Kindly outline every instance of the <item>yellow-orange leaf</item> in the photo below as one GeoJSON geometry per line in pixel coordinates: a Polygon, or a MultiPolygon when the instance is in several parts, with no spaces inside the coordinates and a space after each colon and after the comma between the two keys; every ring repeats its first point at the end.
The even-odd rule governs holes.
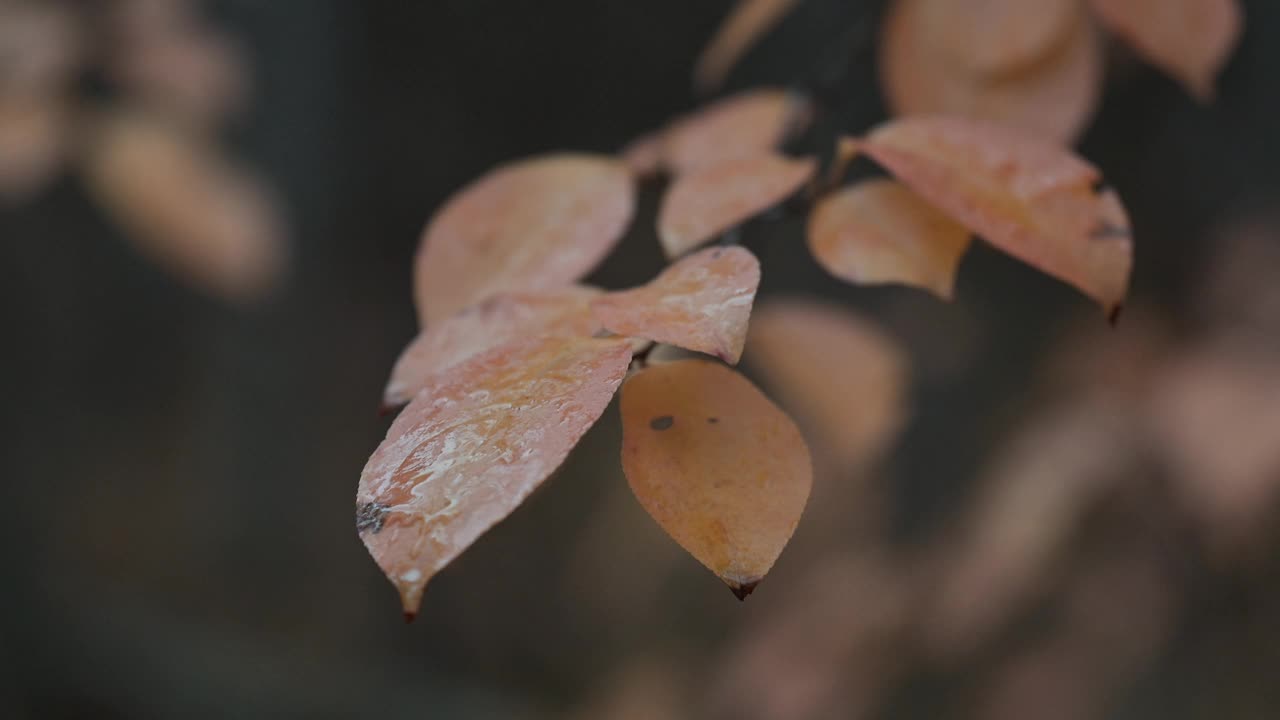
{"type": "Polygon", "coordinates": [[[737,5],[723,22],[697,62],[694,73],[695,86],[704,91],[711,90],[721,85],[732,67],[747,50],[783,18],[796,4],[799,0],[739,0],[737,5]]]}
{"type": "Polygon", "coordinates": [[[402,353],[394,367],[384,393],[383,403],[387,408],[403,405],[433,376],[475,355],[518,339],[549,336],[588,337],[600,327],[590,312],[590,300],[600,293],[597,289],[580,286],[571,287],[543,292],[503,293],[489,298],[421,331],[402,353]]]}
{"type": "Polygon", "coordinates": [[[1243,24],[1242,10],[1237,0],[1090,0],[1095,12],[1106,27],[1134,47],[1138,53],[1182,83],[1193,96],[1204,102],[1212,99],[1216,78],[1237,45],[1243,24]]]}
{"type": "Polygon", "coordinates": [[[658,218],[658,233],[667,258],[677,257],[779,203],[797,191],[814,173],[817,164],[811,159],[793,159],[770,153],[737,159],[677,177],[663,198],[658,218]]]}
{"type": "Polygon", "coordinates": [[[244,169],[233,165],[194,135],[186,134],[163,122],[138,115],[121,113],[105,118],[94,137],[86,168],[90,187],[142,254],[195,286],[235,301],[253,300],[270,289],[281,276],[286,260],[286,242],[281,220],[266,187],[244,169]]]}
{"type": "Polygon", "coordinates": [[[808,450],[794,423],[746,379],[728,367],[712,362],[694,359],[647,367],[626,380],[620,397],[623,426],[622,464],[629,483],[639,502],[669,535],[726,583],[741,600],[753,590],[774,563],[798,524],[812,485],[812,472],[808,450]]]}
{"type": "Polygon", "coordinates": [[[1103,60],[1098,35],[1085,8],[1076,0],[985,0],[975,3],[946,0],[895,0],[884,23],[879,70],[890,106],[896,115],[944,114],[959,115],[1017,126],[1056,140],[1071,141],[1087,124],[1097,103],[1103,72],[1103,60]]]}
{"type": "Polygon", "coordinates": [[[882,125],[865,138],[861,148],[924,199],[1005,252],[1072,285],[1100,303],[1109,316],[1117,312],[1125,297],[1132,258],[1132,245],[1127,217],[1116,195],[1110,191],[1096,192],[1092,187],[1100,176],[1096,168],[1067,151],[1006,128],[957,118],[925,117],[903,119],[882,125]]]}
{"type": "Polygon", "coordinates": [[[741,355],[752,305],[760,278],[759,262],[751,252],[741,247],[707,248],[681,259],[666,269],[649,283],[638,288],[606,294],[592,302],[592,309],[603,327],[621,335],[643,338],[717,356],[729,363],[736,363],[741,355]]]}
{"type": "Polygon", "coordinates": [[[623,162],[604,156],[562,153],[531,158],[497,168],[452,196],[427,225],[415,263],[415,298],[421,323],[426,326],[500,291],[526,291],[556,288],[580,279],[604,259],[625,231],[633,212],[634,196],[631,173],[623,162]]]}
{"type": "Polygon", "coordinates": [[[885,179],[874,179],[846,188],[823,199],[812,212],[807,229],[809,247],[816,260],[830,273],[842,279],[859,284],[900,283],[925,288],[945,299],[951,299],[957,265],[969,244],[969,232],[899,182],[885,179]]]}
{"type": "Polygon", "coordinates": [[[820,455],[829,458],[840,470],[864,465],[884,449],[903,425],[908,374],[905,350],[866,319],[844,307],[800,299],[763,300],[754,311],[745,357],[750,367],[760,373],[761,379],[783,406],[796,413],[820,455]]]}
{"type": "Polygon", "coordinates": [[[475,357],[431,379],[396,420],[362,472],[357,497],[357,530],[372,556],[399,591],[407,617],[416,613],[426,582],[492,526],[507,516],[559,466],[579,439],[599,418],[625,375],[632,351],[627,339],[539,338],[505,345],[475,357]]]}
{"type": "Polygon", "coordinates": [[[677,174],[718,165],[730,160],[756,156],[777,149],[789,133],[804,120],[807,104],[800,98],[783,90],[759,89],[730,96],[676,121],[664,133],[663,155],[666,166],[677,174]]]}

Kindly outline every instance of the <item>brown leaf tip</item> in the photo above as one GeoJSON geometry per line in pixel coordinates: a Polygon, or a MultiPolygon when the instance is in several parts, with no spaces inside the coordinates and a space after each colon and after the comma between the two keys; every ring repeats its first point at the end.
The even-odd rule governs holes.
{"type": "Polygon", "coordinates": [[[403,614],[404,618],[406,624],[410,624],[416,619],[417,613],[414,611],[405,610],[403,614]]]}
{"type": "Polygon", "coordinates": [[[730,589],[739,601],[745,601],[746,597],[750,595],[760,583],[760,578],[750,580],[740,583],[728,582],[730,589]]]}
{"type": "Polygon", "coordinates": [[[1113,328],[1117,325],[1124,307],[1123,303],[1116,303],[1107,311],[1107,321],[1113,328]]]}
{"type": "Polygon", "coordinates": [[[669,415],[654,417],[650,422],[651,429],[659,431],[667,430],[673,426],[674,422],[674,418],[669,415]]]}
{"type": "Polygon", "coordinates": [[[358,533],[363,534],[366,530],[376,534],[382,530],[389,509],[387,505],[375,502],[368,502],[357,505],[356,520],[356,528],[358,533]]]}

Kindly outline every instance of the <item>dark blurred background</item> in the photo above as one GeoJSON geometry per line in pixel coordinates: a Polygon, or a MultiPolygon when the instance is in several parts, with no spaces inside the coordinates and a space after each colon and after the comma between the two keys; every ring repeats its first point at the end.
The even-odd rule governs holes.
{"type": "MultiPolygon", "coordinates": [[[[819,530],[801,530],[767,582],[743,605],[663,535],[630,497],[617,463],[619,425],[612,409],[552,482],[433,581],[416,624],[405,627],[394,592],[355,536],[352,514],[357,477],[390,421],[375,414],[389,367],[414,332],[410,263],[423,223],[450,192],[503,160],[560,148],[610,152],[696,105],[689,72],[730,1],[618,0],[373,2],[216,0],[196,6],[201,24],[232,42],[247,79],[242,106],[201,136],[270,187],[283,226],[280,274],[268,289],[228,298],[139,253],[126,220],[74,161],[0,208],[0,408],[4,578],[0,592],[0,716],[19,718],[304,717],[958,717],[1267,718],[1280,714],[1280,565],[1271,485],[1280,486],[1280,462],[1272,462],[1277,394],[1280,119],[1280,4],[1246,2],[1246,32],[1208,107],[1133,58],[1117,57],[1096,119],[1078,146],[1119,191],[1132,212],[1137,247],[1132,304],[1114,330],[1084,297],[1016,262],[980,246],[964,260],[953,304],[904,288],[852,288],[825,275],[804,250],[802,219],[775,216],[747,226],[743,240],[763,261],[762,298],[798,293],[847,305],[874,319],[905,349],[911,374],[906,426],[885,457],[846,481],[819,530]],[[1249,532],[1236,514],[1199,515],[1181,490],[1182,467],[1214,453],[1263,457],[1247,469],[1249,532]],[[981,632],[930,604],[1000,585],[1002,555],[1028,551],[1010,565],[1036,568],[981,632]],[[1063,474],[1038,481],[1050,499],[994,510],[1002,473],[1037,475],[1036,460],[1063,474]],[[975,562],[960,539],[1020,518],[1034,527],[970,544],[995,557],[983,580],[946,579],[975,562]],[[1031,462],[999,459],[1028,443],[1031,462]],[[1031,428],[1060,440],[1042,452],[1031,428]],[[1207,444],[1202,454],[1176,440],[1189,435],[1207,444]],[[1168,387],[1192,383],[1185,404],[1168,387]]],[[[884,3],[809,0],[778,26],[731,74],[729,89],[782,84],[818,95],[828,131],[859,132],[887,116],[875,76],[875,31],[884,3]]],[[[101,3],[66,2],[82,33],[69,93],[82,120],[138,101],[110,70],[123,35],[101,3]]],[[[662,266],[652,226],[659,188],[646,185],[632,232],[590,282],[613,288],[642,282],[662,266]]]]}

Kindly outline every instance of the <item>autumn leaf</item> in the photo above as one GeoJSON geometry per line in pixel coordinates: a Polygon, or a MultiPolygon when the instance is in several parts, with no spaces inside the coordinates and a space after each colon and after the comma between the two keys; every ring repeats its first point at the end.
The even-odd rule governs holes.
{"type": "Polygon", "coordinates": [[[785,408],[796,414],[819,457],[827,458],[840,470],[860,467],[883,451],[905,423],[908,370],[905,349],[868,320],[846,307],[811,300],[770,298],[759,303],[754,311],[745,356],[747,364],[760,375],[762,382],[785,408]]]}
{"type": "Polygon", "coordinates": [[[773,27],[797,4],[798,0],[740,0],[725,20],[699,58],[694,71],[695,87],[705,92],[720,86],[732,67],[753,44],[773,27]]]}
{"type": "Polygon", "coordinates": [[[84,58],[87,43],[73,8],[62,3],[40,2],[6,2],[0,2],[0,59],[0,92],[7,103],[20,98],[28,100],[43,99],[49,102],[74,82],[79,67],[84,58]]]}
{"type": "Polygon", "coordinates": [[[1114,192],[1093,190],[1100,176],[1096,168],[1067,151],[1008,128],[958,118],[922,117],[890,121],[871,132],[862,142],[860,148],[928,202],[998,248],[1070,284],[1100,303],[1110,318],[1117,313],[1125,297],[1132,260],[1132,246],[1127,215],[1114,192]]]}
{"type": "Polygon", "coordinates": [[[404,405],[433,376],[475,355],[518,339],[550,336],[583,337],[592,335],[600,326],[590,313],[590,301],[600,293],[597,289],[581,286],[572,286],[552,291],[498,294],[421,331],[401,354],[394,367],[384,393],[383,404],[389,408],[404,405]]]}
{"type": "Polygon", "coordinates": [[[62,168],[70,152],[73,125],[65,104],[55,99],[43,98],[0,97],[0,206],[26,201],[49,184],[62,168]]]}
{"type": "Polygon", "coordinates": [[[665,141],[664,137],[659,130],[642,136],[627,144],[619,153],[622,160],[637,178],[647,178],[657,174],[663,169],[663,145],[665,141]]]}
{"type": "Polygon", "coordinates": [[[883,87],[895,115],[949,114],[985,120],[1022,128],[1059,141],[1071,141],[1083,130],[1097,105],[1104,68],[1100,40],[1087,12],[1079,0],[987,0],[959,3],[949,0],[894,0],[884,23],[878,64],[883,87]]]}
{"type": "Polygon", "coordinates": [[[1156,446],[1164,453],[1173,488],[1190,514],[1203,523],[1206,537],[1220,549],[1238,549],[1260,539],[1274,517],[1275,500],[1280,494],[1280,365],[1274,356],[1245,344],[1222,342],[1180,354],[1154,373],[1156,386],[1145,403],[1145,422],[1156,446]]]}
{"type": "Polygon", "coordinates": [[[836,277],[858,284],[900,283],[924,288],[945,299],[951,299],[957,266],[969,243],[969,232],[900,183],[892,180],[874,179],[841,190],[821,200],[811,214],[807,228],[809,248],[819,264],[836,277]]]}
{"type": "Polygon", "coordinates": [[[760,264],[751,252],[741,247],[707,248],[682,259],[667,268],[648,284],[633,289],[610,293],[592,301],[592,310],[604,328],[620,335],[643,338],[717,356],[732,364],[739,360],[745,340],[751,308],[760,279],[760,264]]]}
{"type": "Polygon", "coordinates": [[[658,233],[667,258],[675,258],[781,202],[796,192],[815,173],[816,165],[812,159],[794,159],[775,154],[762,154],[730,161],[676,177],[663,199],[658,215],[658,233]]]}
{"type": "Polygon", "coordinates": [[[140,253],[193,285],[235,302],[256,299],[272,288],[285,270],[287,249],[282,220],[266,187],[245,169],[229,162],[198,137],[157,119],[126,111],[105,116],[95,131],[86,162],[88,186],[140,253]]]}
{"type": "Polygon", "coordinates": [[[623,424],[622,464],[630,485],[639,502],[669,535],[726,583],[741,600],[751,592],[770,569],[797,525],[812,486],[812,472],[808,450],[794,423],[745,378],[721,364],[696,359],[650,366],[629,377],[620,395],[623,424]]]}
{"type": "Polygon", "coordinates": [[[797,129],[806,120],[807,104],[802,98],[783,90],[773,89],[756,89],[724,98],[674,122],[663,134],[663,163],[677,175],[723,164],[728,161],[758,156],[777,150],[789,133],[797,129]]]}
{"type": "Polygon", "coordinates": [[[142,33],[121,41],[110,57],[109,71],[116,82],[134,97],[152,107],[201,126],[209,126],[223,121],[245,105],[249,94],[249,79],[242,51],[232,42],[211,29],[189,26],[185,23],[177,27],[142,33]]]}
{"type": "Polygon", "coordinates": [[[1096,394],[1079,394],[1077,400],[1021,423],[1016,434],[1006,442],[984,478],[980,492],[960,531],[938,548],[937,565],[942,571],[938,590],[926,609],[927,637],[933,653],[956,658],[972,651],[1046,582],[1053,562],[1078,531],[1087,513],[1109,490],[1133,477],[1139,439],[1130,406],[1096,394]]]}
{"type": "Polygon", "coordinates": [[[1215,80],[1237,46],[1243,27],[1243,13],[1237,0],[1089,0],[1101,23],[1133,47],[1139,54],[1183,84],[1192,95],[1204,103],[1213,98],[1215,80]]]}
{"type": "Polygon", "coordinates": [[[604,156],[566,153],[540,156],[505,165],[491,171],[451,197],[426,226],[415,264],[415,298],[421,323],[425,327],[502,290],[512,292],[551,289],[579,280],[605,258],[625,231],[633,212],[634,194],[631,172],[623,162],[604,156]]]}
{"type": "Polygon", "coordinates": [[[942,41],[939,48],[940,54],[969,73],[984,78],[995,76],[1016,74],[1058,51],[1069,42],[1075,26],[1081,15],[1079,0],[969,0],[963,3],[956,3],[949,0],[916,0],[921,24],[927,24],[930,31],[938,32],[942,41]]]}
{"type": "Polygon", "coordinates": [[[622,380],[631,358],[631,345],[623,338],[602,339],[553,337],[519,341],[498,347],[432,377],[396,420],[362,472],[357,497],[357,530],[373,557],[399,591],[407,618],[416,614],[426,582],[496,523],[506,517],[563,462],[572,448],[601,415],[622,380]]]}

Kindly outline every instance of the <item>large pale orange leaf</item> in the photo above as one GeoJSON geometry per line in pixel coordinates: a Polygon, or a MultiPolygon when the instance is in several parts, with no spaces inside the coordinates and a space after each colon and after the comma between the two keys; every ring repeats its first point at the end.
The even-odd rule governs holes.
{"type": "Polygon", "coordinates": [[[738,4],[725,19],[697,61],[694,73],[695,85],[705,92],[721,85],[733,66],[748,49],[774,26],[797,4],[798,0],[739,0],[738,4]]]}
{"type": "Polygon", "coordinates": [[[254,299],[271,289],[284,271],[287,251],[282,219],[265,185],[243,168],[234,165],[201,140],[198,134],[187,134],[164,122],[137,114],[119,113],[105,117],[94,136],[87,160],[87,178],[92,191],[142,254],[194,285],[236,302],[254,299]]]}
{"type": "Polygon", "coordinates": [[[809,247],[816,260],[830,273],[845,280],[861,284],[900,283],[925,288],[946,299],[951,298],[956,268],[969,243],[969,232],[899,182],[885,179],[874,179],[846,188],[823,199],[810,216],[807,230],[809,247]]]}
{"type": "Polygon", "coordinates": [[[394,367],[384,393],[383,403],[387,408],[403,405],[434,375],[480,353],[522,338],[552,336],[587,337],[600,327],[590,312],[590,302],[600,291],[582,286],[572,286],[551,291],[498,294],[425,329],[405,348],[394,367]]]}
{"type": "Polygon", "coordinates": [[[736,363],[741,355],[751,309],[760,278],[760,264],[751,252],[741,247],[707,248],[677,261],[646,285],[628,290],[610,293],[592,302],[592,310],[604,328],[621,335],[643,338],[717,356],[729,363],[736,363]]]}
{"type": "Polygon", "coordinates": [[[746,361],[781,404],[796,414],[814,444],[814,451],[841,470],[863,466],[885,449],[904,424],[908,371],[905,351],[897,342],[860,315],[842,306],[801,299],[768,299],[760,302],[754,311],[745,355],[746,361]]]}
{"type": "Polygon", "coordinates": [[[427,581],[496,523],[506,517],[559,466],[584,433],[597,421],[623,379],[632,354],[628,340],[554,337],[520,341],[495,348],[431,378],[394,423],[362,472],[357,497],[357,529],[372,556],[399,591],[407,617],[415,614],[427,581]]]}
{"type": "Polygon", "coordinates": [[[1243,15],[1238,0],[1089,0],[1104,25],[1131,45],[1138,53],[1182,83],[1193,96],[1204,102],[1212,99],[1216,78],[1237,45],[1243,26],[1243,15]]]}
{"type": "Polygon", "coordinates": [[[880,126],[863,140],[860,148],[929,202],[1001,250],[1070,284],[1099,302],[1110,317],[1122,306],[1133,256],[1128,220],[1117,196],[1111,191],[1096,192],[1092,187],[1100,176],[1096,168],[1063,149],[1013,130],[975,121],[941,117],[905,118],[880,126]]]}
{"type": "Polygon", "coordinates": [[[620,397],[623,422],[622,465],[636,498],[671,537],[726,583],[740,599],[750,593],[770,569],[798,524],[811,488],[812,472],[808,450],[794,423],[747,380],[730,368],[711,362],[694,359],[647,367],[626,380],[620,397]]]}
{"type": "Polygon", "coordinates": [[[741,93],[718,101],[674,122],[663,134],[663,156],[665,165],[677,174],[718,165],[730,160],[756,156],[777,149],[789,133],[797,128],[805,119],[807,103],[797,96],[779,89],[759,89],[741,93]]]}
{"type": "Polygon", "coordinates": [[[880,47],[879,72],[890,105],[897,116],[942,113],[983,119],[1020,127],[1053,139],[1070,142],[1086,125],[1097,104],[1104,67],[1099,38],[1084,7],[1076,0],[983,0],[979,4],[950,0],[895,0],[885,21],[880,47]]]}
{"type": "Polygon", "coordinates": [[[633,212],[634,192],[630,170],[623,162],[604,156],[565,153],[541,156],[498,167],[452,196],[427,225],[415,262],[415,297],[420,320],[425,327],[500,291],[523,291],[555,288],[579,280],[604,259],[624,233],[633,212]]]}
{"type": "Polygon", "coordinates": [[[737,159],[677,177],[664,196],[658,218],[658,233],[665,253],[670,259],[679,256],[779,203],[797,191],[814,173],[817,164],[811,159],[794,159],[771,153],[737,159]]]}

